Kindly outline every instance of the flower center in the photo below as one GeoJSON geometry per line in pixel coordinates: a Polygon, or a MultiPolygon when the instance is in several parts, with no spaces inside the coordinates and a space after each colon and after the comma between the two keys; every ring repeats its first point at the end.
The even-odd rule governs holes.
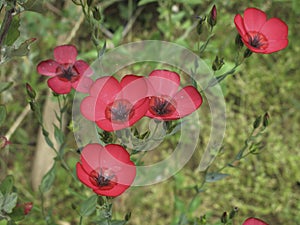
{"type": "Polygon", "coordinates": [[[247,33],[248,37],[248,43],[253,47],[259,49],[266,49],[268,46],[268,41],[266,37],[261,33],[255,32],[255,31],[253,32],[249,32],[247,33]]]}
{"type": "Polygon", "coordinates": [[[58,67],[56,72],[57,72],[59,78],[64,81],[69,81],[74,82],[78,80],[80,76],[79,77],[79,73],[73,65],[67,64],[67,65],[59,67],[58,67]]]}
{"type": "Polygon", "coordinates": [[[172,114],[176,111],[175,106],[176,106],[174,100],[168,100],[171,98],[168,96],[153,96],[151,97],[150,98],[149,107],[149,111],[153,114],[159,116],[168,116],[172,114]]]}
{"type": "Polygon", "coordinates": [[[116,100],[112,103],[108,105],[105,111],[105,114],[106,118],[114,122],[121,123],[125,122],[130,120],[134,114],[134,111],[133,106],[129,101],[122,99],[118,100],[116,100]]]}
{"type": "Polygon", "coordinates": [[[98,173],[96,170],[93,170],[89,175],[89,179],[92,184],[98,187],[102,190],[109,190],[113,188],[117,183],[117,178],[114,173],[110,169],[104,168],[100,168],[98,173]]]}

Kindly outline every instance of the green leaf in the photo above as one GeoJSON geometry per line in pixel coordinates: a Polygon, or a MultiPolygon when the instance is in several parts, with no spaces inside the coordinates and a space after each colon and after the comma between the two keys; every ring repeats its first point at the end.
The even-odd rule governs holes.
{"type": "Polygon", "coordinates": [[[13,82],[1,82],[0,85],[0,93],[1,93],[10,88],[13,84],[13,82]]]}
{"type": "Polygon", "coordinates": [[[1,182],[0,187],[0,192],[5,195],[6,194],[10,193],[12,190],[14,183],[14,179],[12,175],[9,175],[1,182]]]}
{"type": "Polygon", "coordinates": [[[92,214],[96,209],[97,202],[98,196],[96,195],[92,195],[92,196],[83,201],[80,206],[80,212],[79,212],[81,216],[88,216],[92,214]]]}
{"type": "Polygon", "coordinates": [[[16,206],[17,202],[17,197],[18,199],[17,193],[12,193],[3,195],[0,191],[0,211],[4,211],[6,213],[11,213],[13,209],[16,206]]]}
{"type": "Polygon", "coordinates": [[[213,182],[226,178],[228,175],[229,177],[229,174],[215,173],[208,173],[206,176],[206,182],[213,182]]]}
{"type": "Polygon", "coordinates": [[[28,55],[29,51],[29,48],[30,44],[36,40],[35,38],[32,38],[27,40],[18,46],[17,48],[13,47],[9,47],[5,49],[4,50],[4,56],[8,59],[12,58],[13,57],[20,57],[28,55]]]}
{"type": "Polygon", "coordinates": [[[64,143],[64,134],[55,124],[54,127],[54,135],[56,140],[60,145],[64,143]]]}
{"type": "Polygon", "coordinates": [[[45,1],[41,0],[27,0],[23,5],[22,3],[22,7],[27,11],[30,11],[40,13],[42,13],[46,11],[44,7],[43,6],[43,2],[45,1]]]}
{"type": "Polygon", "coordinates": [[[156,2],[158,1],[156,0],[141,0],[140,2],[139,0],[138,6],[141,6],[149,3],[156,2]]]}
{"type": "Polygon", "coordinates": [[[0,105],[0,127],[5,121],[7,112],[6,114],[6,107],[4,105],[0,105]]]}
{"type": "Polygon", "coordinates": [[[4,45],[10,46],[13,45],[20,35],[19,26],[20,28],[20,20],[19,16],[13,16],[11,23],[9,27],[8,32],[6,36],[4,41],[4,45]]]}
{"type": "Polygon", "coordinates": [[[54,164],[50,170],[46,173],[42,180],[41,184],[39,188],[42,193],[44,193],[48,191],[52,186],[55,179],[55,162],[54,164]]]}

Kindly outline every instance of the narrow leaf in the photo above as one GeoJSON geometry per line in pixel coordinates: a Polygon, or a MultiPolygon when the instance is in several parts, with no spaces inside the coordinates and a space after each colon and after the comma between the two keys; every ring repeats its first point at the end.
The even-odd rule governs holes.
{"type": "Polygon", "coordinates": [[[0,127],[5,121],[7,112],[6,114],[6,107],[4,105],[0,105],[0,127]]]}
{"type": "Polygon", "coordinates": [[[19,16],[13,16],[10,26],[8,30],[8,32],[5,38],[4,43],[5,45],[9,46],[13,45],[16,40],[17,40],[20,35],[19,26],[20,28],[20,20],[19,16]]]}
{"type": "Polygon", "coordinates": [[[228,176],[229,176],[229,174],[215,173],[208,173],[206,176],[206,182],[213,182],[223,179],[228,176]]]}
{"type": "Polygon", "coordinates": [[[13,84],[13,82],[1,82],[0,85],[0,93],[1,93],[10,88],[13,84]]]}
{"type": "Polygon", "coordinates": [[[92,196],[83,201],[80,206],[80,215],[84,217],[88,216],[95,212],[97,203],[98,196],[96,195],[92,195],[92,196]]]}
{"type": "Polygon", "coordinates": [[[54,135],[56,140],[59,144],[63,144],[64,140],[64,134],[55,124],[54,126],[54,135]]]}
{"type": "Polygon", "coordinates": [[[42,193],[44,193],[48,191],[49,191],[49,190],[52,186],[55,179],[55,163],[50,170],[46,173],[42,180],[41,184],[39,188],[42,193]]]}
{"type": "Polygon", "coordinates": [[[14,179],[12,175],[9,175],[1,182],[0,187],[0,192],[5,195],[6,194],[10,193],[12,190],[14,183],[14,179]]]}
{"type": "Polygon", "coordinates": [[[149,3],[156,2],[158,1],[156,0],[141,0],[140,2],[139,0],[138,6],[141,6],[149,3]]]}

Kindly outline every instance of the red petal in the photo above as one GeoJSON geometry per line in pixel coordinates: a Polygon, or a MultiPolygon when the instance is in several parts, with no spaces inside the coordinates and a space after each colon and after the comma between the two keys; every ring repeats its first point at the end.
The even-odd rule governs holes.
{"type": "Polygon", "coordinates": [[[80,74],[84,76],[91,76],[93,74],[93,70],[92,69],[85,61],[81,60],[77,60],[74,65],[74,66],[79,73],[80,74]]]}
{"type": "Polygon", "coordinates": [[[57,46],[54,50],[54,57],[57,62],[61,64],[74,64],[76,60],[77,55],[77,51],[75,46],[71,45],[60,45],[62,46],[57,46]]]}
{"type": "Polygon", "coordinates": [[[83,77],[75,82],[72,83],[72,86],[76,91],[84,93],[88,93],[93,83],[93,80],[91,78],[87,77],[84,77],[83,75],[83,77]]]}
{"type": "Polygon", "coordinates": [[[234,21],[235,24],[238,31],[241,36],[247,35],[246,34],[247,32],[245,31],[244,22],[242,16],[238,14],[238,15],[235,16],[234,21]]]}
{"type": "Polygon", "coordinates": [[[43,61],[38,64],[37,67],[37,72],[42,75],[49,76],[55,76],[56,74],[57,67],[61,66],[55,61],[50,59],[50,60],[43,61]]]}
{"type": "Polygon", "coordinates": [[[243,224],[244,225],[268,225],[268,224],[261,220],[256,218],[249,218],[245,220],[243,224]]]}
{"type": "Polygon", "coordinates": [[[66,94],[70,92],[72,87],[72,86],[71,82],[67,81],[63,81],[61,80],[56,76],[51,78],[47,81],[49,87],[56,93],[59,94],[66,94]]]}
{"type": "Polygon", "coordinates": [[[83,116],[88,119],[88,120],[93,121],[101,120],[105,118],[105,111],[107,104],[102,102],[103,101],[99,100],[97,101],[95,97],[87,96],[89,97],[84,98],[81,103],[80,106],[80,110],[83,116]]]}
{"type": "Polygon", "coordinates": [[[261,27],[266,23],[267,18],[266,13],[256,8],[247,8],[244,12],[244,24],[246,31],[260,31],[261,27]]]}
{"type": "Polygon", "coordinates": [[[105,148],[110,155],[115,159],[121,162],[127,163],[130,162],[130,156],[128,152],[121,146],[116,144],[109,144],[105,146],[105,148]]]}
{"type": "Polygon", "coordinates": [[[190,114],[199,108],[202,103],[202,98],[197,89],[192,86],[187,86],[181,90],[175,95],[173,99],[175,100],[176,104],[176,110],[180,118],[184,117],[190,114]]]}
{"type": "Polygon", "coordinates": [[[117,197],[118,196],[125,192],[129,187],[130,186],[118,184],[113,188],[109,190],[94,189],[93,191],[97,194],[103,196],[117,197]]]}
{"type": "Polygon", "coordinates": [[[118,99],[123,99],[127,100],[133,105],[137,102],[146,97],[147,97],[148,93],[148,86],[147,81],[144,77],[132,75],[127,75],[121,80],[120,85],[122,86],[122,90],[120,92],[116,97],[116,101],[118,99]]]}
{"type": "Polygon", "coordinates": [[[111,76],[106,76],[108,77],[102,77],[96,80],[90,89],[90,95],[96,97],[97,99],[99,98],[104,102],[108,104],[112,102],[113,102],[114,99],[117,93],[119,93],[121,89],[121,87],[119,83],[115,78],[111,76]]]}
{"type": "Polygon", "coordinates": [[[96,187],[90,182],[89,178],[89,174],[87,173],[86,172],[83,167],[80,163],[77,163],[76,166],[76,173],[79,180],[84,184],[90,188],[94,189],[96,187]]]}
{"type": "Polygon", "coordinates": [[[155,92],[150,94],[154,96],[157,95],[164,95],[173,96],[177,91],[180,84],[180,78],[178,74],[174,72],[166,70],[155,70],[150,73],[149,78],[148,78],[155,92]]]}
{"type": "Polygon", "coordinates": [[[287,39],[288,33],[288,26],[281,20],[277,18],[271,18],[271,19],[267,21],[261,29],[260,32],[265,35],[268,40],[280,40],[287,39]]]}
{"type": "Polygon", "coordinates": [[[89,144],[84,147],[81,153],[81,159],[82,165],[85,170],[90,173],[92,171],[90,170],[95,170],[104,165],[106,160],[105,157],[108,155],[105,150],[103,146],[95,143],[96,144],[89,144]]]}
{"type": "Polygon", "coordinates": [[[287,47],[288,43],[288,42],[287,38],[286,40],[279,40],[275,41],[273,40],[269,41],[269,45],[268,46],[263,53],[267,54],[279,51],[287,47]]]}

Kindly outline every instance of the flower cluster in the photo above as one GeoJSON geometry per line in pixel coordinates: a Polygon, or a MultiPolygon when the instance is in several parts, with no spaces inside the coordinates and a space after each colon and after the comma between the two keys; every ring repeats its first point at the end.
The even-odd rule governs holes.
{"type": "MultiPolygon", "coordinates": [[[[187,86],[178,91],[180,83],[180,77],[177,73],[166,70],[154,70],[146,77],[130,74],[126,75],[119,81],[115,78],[111,76],[107,76],[99,78],[92,84],[89,91],[89,95],[82,100],[80,107],[82,115],[89,120],[94,122],[100,129],[110,132],[123,129],[132,126],[144,116],[158,120],[175,120],[187,116],[199,108],[202,103],[202,97],[195,87],[191,86],[187,86]]],[[[129,155],[125,149],[118,145],[111,144],[104,147],[98,144],[90,144],[84,148],[81,154],[81,163],[77,163],[77,175],[80,181],[92,189],[96,194],[107,196],[117,196],[124,192],[133,182],[135,175],[135,165],[130,159],[129,155]]]]}
{"type": "MultiPolygon", "coordinates": [[[[86,119],[93,122],[103,130],[111,132],[131,127],[143,117],[163,121],[177,120],[191,114],[201,106],[203,100],[198,90],[193,86],[186,86],[180,89],[180,77],[177,72],[166,70],[154,70],[147,76],[140,76],[132,74],[125,75],[119,82],[114,76],[105,76],[93,81],[90,77],[94,72],[84,60],[77,60],[77,49],[72,45],[64,45],[54,48],[54,59],[50,59],[40,62],[37,67],[37,73],[51,77],[48,81],[48,85],[56,94],[68,94],[72,89],[88,94],[82,101],[80,105],[80,111],[86,119]]],[[[130,154],[122,146],[114,144],[102,145],[95,143],[84,147],[81,153],[80,161],[76,166],[77,176],[80,181],[99,195],[115,197],[121,194],[132,185],[136,175],[136,167],[130,159],[130,154]]],[[[244,11],[244,17],[235,15],[234,22],[240,37],[241,45],[245,44],[249,51],[266,54],[276,52],[288,46],[288,26],[278,18],[272,18],[268,20],[264,12],[255,8],[249,8],[244,11]]],[[[214,5],[207,20],[212,29],[217,23],[217,11],[214,5]]],[[[263,221],[253,218],[248,218],[243,225],[266,225],[263,221]]],[[[220,60],[214,70],[219,69],[224,60],[220,60]]]]}

